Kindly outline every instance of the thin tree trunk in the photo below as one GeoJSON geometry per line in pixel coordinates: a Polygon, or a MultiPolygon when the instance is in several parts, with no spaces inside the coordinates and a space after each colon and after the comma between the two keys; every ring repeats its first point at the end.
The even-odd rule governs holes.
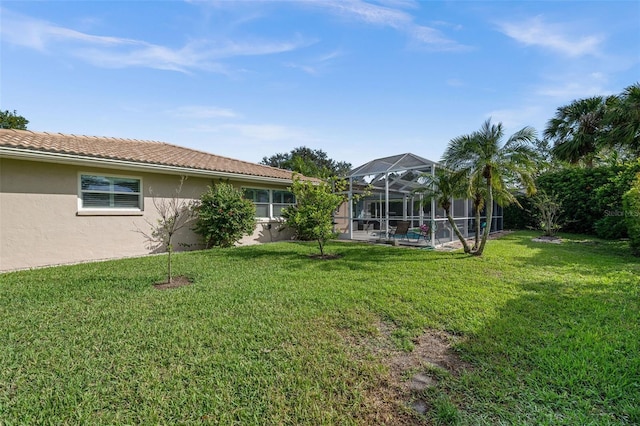
{"type": "Polygon", "coordinates": [[[479,256],[482,255],[491,227],[493,211],[493,199],[492,186],[489,178],[487,178],[488,183],[487,192],[487,198],[486,209],[487,215],[486,220],[486,224],[479,247],[474,253],[474,254],[479,256]]]}
{"type": "Polygon", "coordinates": [[[167,281],[170,285],[172,282],[172,258],[171,260],[172,252],[172,247],[170,243],[168,246],[168,276],[167,281]]]}
{"type": "Polygon", "coordinates": [[[476,204],[475,213],[475,228],[474,245],[473,250],[477,250],[479,245],[480,233],[481,229],[479,204],[476,204]]]}
{"type": "Polygon", "coordinates": [[[449,222],[454,232],[462,244],[464,249],[464,252],[468,254],[471,251],[464,236],[461,233],[454,220],[451,216],[449,210],[446,210],[446,215],[449,222]]]}

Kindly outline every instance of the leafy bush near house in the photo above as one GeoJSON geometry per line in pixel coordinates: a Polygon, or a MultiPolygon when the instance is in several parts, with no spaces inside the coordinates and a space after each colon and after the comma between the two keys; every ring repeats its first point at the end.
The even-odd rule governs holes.
{"type": "Polygon", "coordinates": [[[254,230],[256,225],[255,216],[255,206],[251,201],[244,198],[242,191],[225,182],[221,182],[208,187],[208,191],[203,194],[200,199],[200,204],[197,208],[198,218],[194,231],[203,237],[207,249],[214,246],[223,247],[231,247],[241,239],[243,235],[250,235],[254,230]]]}
{"type": "Polygon", "coordinates": [[[637,256],[640,256],[640,174],[639,172],[632,188],[623,195],[623,207],[624,217],[630,239],[630,245],[632,253],[637,256]]]}
{"type": "Polygon", "coordinates": [[[324,247],[328,240],[336,237],[333,224],[333,213],[345,200],[345,196],[338,193],[330,183],[326,182],[315,183],[310,181],[304,181],[295,176],[291,189],[296,199],[296,204],[283,210],[282,216],[286,219],[286,225],[295,230],[297,238],[303,240],[313,240],[317,241],[321,256],[325,256],[324,247]]]}

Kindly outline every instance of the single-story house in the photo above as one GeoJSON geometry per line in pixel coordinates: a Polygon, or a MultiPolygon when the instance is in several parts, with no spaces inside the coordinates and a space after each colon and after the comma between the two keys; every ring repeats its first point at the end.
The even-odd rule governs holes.
{"type": "MultiPolygon", "coordinates": [[[[180,193],[180,198],[196,200],[211,184],[224,180],[243,190],[256,204],[258,224],[253,234],[244,238],[240,244],[250,244],[291,238],[289,234],[276,230],[281,209],[295,202],[288,189],[292,181],[292,172],[225,157],[162,142],[37,132],[24,130],[0,129],[0,271],[5,271],[51,265],[144,255],[151,252],[147,241],[140,231],[151,231],[150,226],[158,217],[152,197],[173,197],[183,175],[187,177],[180,193]]],[[[198,237],[188,228],[175,238],[175,249],[203,247],[198,237]]]]}

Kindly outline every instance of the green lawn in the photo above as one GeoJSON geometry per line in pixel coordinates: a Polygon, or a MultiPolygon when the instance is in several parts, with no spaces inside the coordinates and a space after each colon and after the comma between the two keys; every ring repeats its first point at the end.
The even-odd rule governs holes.
{"type": "Polygon", "coordinates": [[[342,255],[337,261],[308,258],[317,251],[315,244],[287,243],[177,254],[174,259],[174,273],[186,275],[194,281],[192,286],[160,291],[151,285],[164,277],[165,256],[159,256],[0,274],[0,424],[368,424],[377,419],[393,424],[405,421],[421,424],[562,424],[573,425],[640,424],[640,260],[630,256],[625,242],[606,242],[568,234],[563,245],[532,243],[532,233],[520,232],[489,242],[483,258],[468,257],[458,252],[438,252],[351,243],[330,243],[327,251],[342,255]],[[411,352],[416,338],[429,329],[445,331],[456,339],[455,353],[471,367],[458,375],[429,368],[425,373],[438,376],[437,385],[413,394],[429,407],[425,416],[412,412],[406,399],[391,408],[384,401],[392,371],[381,352],[353,344],[381,337],[381,327],[387,329],[393,350],[411,352]]]}

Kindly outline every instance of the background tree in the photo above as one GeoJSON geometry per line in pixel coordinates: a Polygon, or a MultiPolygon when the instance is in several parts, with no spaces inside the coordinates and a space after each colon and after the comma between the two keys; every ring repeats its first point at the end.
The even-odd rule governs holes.
{"type": "Polygon", "coordinates": [[[635,158],[640,157],[640,83],[635,83],[624,90],[620,95],[612,96],[607,99],[607,106],[604,118],[604,122],[607,129],[604,139],[605,144],[614,150],[614,152],[622,152],[627,157],[635,158]]]}
{"type": "Polygon", "coordinates": [[[484,182],[486,190],[486,199],[485,204],[487,225],[484,230],[480,244],[472,253],[476,255],[482,255],[490,231],[493,213],[494,192],[506,195],[509,191],[508,184],[521,186],[529,194],[535,193],[534,176],[537,166],[535,161],[536,154],[532,144],[536,139],[534,128],[526,127],[515,133],[502,145],[504,134],[502,123],[493,126],[490,119],[483,124],[480,130],[468,135],[459,136],[451,140],[443,156],[443,163],[447,168],[464,173],[469,177],[469,182],[479,182],[481,177],[484,182]]]}
{"type": "Polygon", "coordinates": [[[168,251],[167,264],[167,283],[173,283],[172,265],[173,239],[178,231],[192,223],[195,218],[194,201],[181,198],[181,193],[187,176],[182,176],[179,184],[174,193],[171,197],[161,197],[149,188],[153,204],[159,216],[155,223],[145,218],[145,220],[151,228],[151,233],[139,230],[146,239],[150,246],[149,248],[155,250],[162,249],[168,251]]]}
{"type": "Polygon", "coordinates": [[[342,193],[344,189],[344,180],[337,180],[333,186],[330,182],[314,182],[302,179],[295,175],[291,188],[296,200],[296,205],[283,209],[282,215],[286,220],[286,226],[294,229],[298,238],[305,240],[315,240],[318,244],[321,258],[326,256],[324,248],[327,241],[338,236],[334,229],[334,213],[343,202],[347,201],[347,197],[342,193]]]}
{"type": "Polygon", "coordinates": [[[553,142],[552,153],[556,159],[573,164],[583,161],[587,167],[592,167],[595,156],[599,148],[599,140],[603,131],[606,106],[604,98],[600,96],[595,96],[587,99],[575,100],[569,105],[558,108],[555,115],[548,123],[544,133],[545,138],[553,142]]]}
{"type": "Polygon", "coordinates": [[[208,191],[202,194],[197,210],[198,218],[194,230],[203,237],[206,247],[209,248],[213,246],[230,247],[237,243],[245,235],[249,235],[254,231],[256,224],[255,216],[256,212],[253,202],[244,198],[243,192],[227,182],[221,182],[208,187],[208,191]]]}
{"type": "Polygon", "coordinates": [[[8,110],[0,111],[0,128],[7,129],[12,129],[27,130],[27,125],[29,122],[27,119],[17,114],[15,110],[12,112],[8,110]]]}
{"type": "Polygon", "coordinates": [[[351,168],[351,164],[346,162],[340,162],[333,160],[328,157],[327,153],[321,150],[314,150],[303,146],[303,147],[294,148],[290,153],[279,153],[269,157],[263,157],[261,164],[293,171],[309,177],[327,178],[336,176],[341,177],[347,176],[351,168]]]}

